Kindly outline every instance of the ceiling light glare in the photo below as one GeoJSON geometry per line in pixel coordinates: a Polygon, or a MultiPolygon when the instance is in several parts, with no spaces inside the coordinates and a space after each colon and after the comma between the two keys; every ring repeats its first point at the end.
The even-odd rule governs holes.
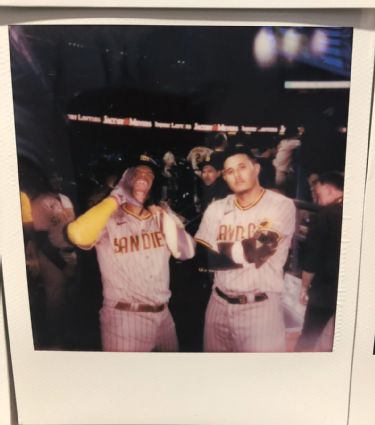
{"type": "Polygon", "coordinates": [[[265,68],[269,67],[273,65],[276,59],[277,55],[277,45],[276,40],[274,34],[272,30],[268,28],[262,28],[258,33],[255,38],[254,42],[253,51],[256,61],[260,67],[265,68]]]}
{"type": "Polygon", "coordinates": [[[315,30],[311,38],[310,44],[310,48],[311,52],[314,56],[321,56],[327,52],[329,44],[329,39],[325,31],[318,29],[316,30],[315,30]]]}
{"type": "Polygon", "coordinates": [[[301,50],[302,46],[302,38],[301,34],[296,31],[295,29],[291,28],[286,31],[284,35],[282,40],[281,51],[283,56],[290,62],[294,61],[297,57],[301,50]]]}

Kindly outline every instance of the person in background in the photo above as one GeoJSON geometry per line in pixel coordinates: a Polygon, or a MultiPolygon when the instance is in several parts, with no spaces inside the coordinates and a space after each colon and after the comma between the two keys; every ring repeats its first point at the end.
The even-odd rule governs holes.
{"type": "Polygon", "coordinates": [[[293,127],[288,128],[283,139],[278,143],[276,154],[273,163],[276,171],[275,180],[276,184],[282,191],[286,192],[286,187],[289,182],[289,180],[293,179],[293,176],[296,172],[295,168],[295,164],[293,164],[293,152],[301,146],[300,133],[297,127],[293,127]]]}
{"type": "MultiPolygon", "coordinates": [[[[320,209],[311,221],[307,237],[305,255],[302,274],[302,283],[300,297],[301,303],[307,305],[301,335],[296,346],[296,351],[313,351],[317,349],[316,345],[318,340],[327,324],[335,316],[337,294],[342,220],[344,176],[337,172],[328,172],[319,176],[314,186],[314,190],[320,209]]],[[[332,351],[333,333],[331,340],[324,351],[332,351]]]]}
{"type": "Polygon", "coordinates": [[[52,187],[60,187],[62,180],[56,173],[52,177],[52,181],[48,181],[42,172],[33,163],[21,157],[19,163],[20,174],[21,208],[25,239],[26,262],[28,269],[29,290],[32,315],[35,320],[33,327],[36,336],[35,341],[36,348],[51,349],[62,349],[68,344],[72,329],[69,329],[71,307],[74,302],[69,295],[69,290],[76,271],[77,257],[74,247],[65,240],[63,233],[65,226],[75,218],[74,207],[68,196],[55,191],[52,187]]]}
{"type": "Polygon", "coordinates": [[[267,143],[259,148],[258,146],[257,153],[257,162],[260,164],[261,168],[259,179],[261,186],[267,189],[272,189],[276,187],[276,180],[275,182],[276,174],[275,165],[274,167],[273,161],[275,157],[276,149],[272,144],[267,143]]]}
{"type": "Polygon", "coordinates": [[[201,177],[202,181],[200,195],[201,211],[203,212],[212,201],[226,197],[230,192],[229,188],[222,178],[222,156],[219,152],[215,152],[199,164],[201,171],[201,177]]]}

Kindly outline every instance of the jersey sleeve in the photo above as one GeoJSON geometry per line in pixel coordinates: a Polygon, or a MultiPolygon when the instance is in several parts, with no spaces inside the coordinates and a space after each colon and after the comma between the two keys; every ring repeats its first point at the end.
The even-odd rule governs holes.
{"type": "Polygon", "coordinates": [[[21,191],[20,193],[21,211],[22,223],[25,224],[31,223],[33,222],[31,204],[30,200],[27,194],[26,193],[21,191]]]}
{"type": "Polygon", "coordinates": [[[91,249],[98,242],[109,219],[116,210],[118,206],[117,201],[112,197],[108,197],[90,209],[75,220],[67,225],[67,235],[69,240],[75,245],[82,249],[91,249]]]}
{"type": "Polygon", "coordinates": [[[186,231],[183,224],[173,211],[169,209],[168,213],[167,211],[163,212],[162,216],[162,220],[161,227],[168,247],[173,256],[178,259],[185,260],[189,259],[193,257],[195,253],[195,243],[192,237],[186,231]]]}
{"type": "Polygon", "coordinates": [[[218,202],[214,202],[209,205],[204,213],[203,217],[198,230],[195,236],[195,240],[199,243],[213,250],[218,251],[217,242],[217,235],[219,223],[220,212],[220,208],[218,202]]]}

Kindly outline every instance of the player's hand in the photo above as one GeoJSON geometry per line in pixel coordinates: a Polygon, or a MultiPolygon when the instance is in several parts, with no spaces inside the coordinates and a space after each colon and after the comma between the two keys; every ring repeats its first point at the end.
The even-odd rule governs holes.
{"type": "Polygon", "coordinates": [[[147,207],[151,214],[155,216],[161,215],[167,210],[163,209],[160,205],[156,205],[154,204],[147,207]]]}
{"type": "Polygon", "coordinates": [[[302,287],[300,291],[300,295],[299,299],[301,304],[303,305],[307,305],[309,297],[308,298],[308,293],[307,289],[302,287]]]}
{"type": "Polygon", "coordinates": [[[160,201],[159,205],[165,213],[168,213],[174,220],[179,227],[184,227],[184,225],[186,222],[187,221],[185,217],[173,211],[167,201],[160,201]]]}
{"type": "Polygon", "coordinates": [[[279,235],[275,232],[271,230],[258,230],[252,238],[242,240],[243,251],[245,259],[250,263],[254,263],[256,268],[261,267],[270,257],[276,253],[278,245],[279,239],[279,235]]]}
{"type": "Polygon", "coordinates": [[[254,238],[250,238],[242,240],[242,243],[244,254],[245,259],[250,263],[254,263],[256,259],[256,239],[254,238]]]}
{"type": "Polygon", "coordinates": [[[126,198],[125,185],[124,185],[126,177],[128,170],[127,171],[126,169],[121,178],[114,188],[110,193],[110,196],[115,198],[119,206],[126,202],[126,198]]]}

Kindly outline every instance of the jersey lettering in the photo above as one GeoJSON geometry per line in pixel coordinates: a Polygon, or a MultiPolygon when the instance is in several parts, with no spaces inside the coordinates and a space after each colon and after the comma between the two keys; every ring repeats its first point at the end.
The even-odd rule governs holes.
{"type": "Polygon", "coordinates": [[[164,239],[162,234],[159,230],[158,232],[143,233],[140,235],[134,235],[126,236],[119,238],[113,238],[113,248],[115,253],[122,253],[137,252],[154,248],[159,248],[164,246],[164,239]]]}
{"type": "Polygon", "coordinates": [[[151,248],[150,234],[146,233],[143,233],[142,236],[143,249],[146,250],[151,248]]]}
{"type": "Polygon", "coordinates": [[[240,225],[235,226],[233,225],[226,225],[224,224],[219,226],[218,238],[216,239],[219,241],[233,242],[237,241],[241,241],[244,239],[252,238],[257,230],[257,226],[253,223],[249,223],[247,227],[240,225]]]}
{"type": "Polygon", "coordinates": [[[130,236],[130,252],[139,251],[139,236],[137,235],[135,236],[130,236]]]}

